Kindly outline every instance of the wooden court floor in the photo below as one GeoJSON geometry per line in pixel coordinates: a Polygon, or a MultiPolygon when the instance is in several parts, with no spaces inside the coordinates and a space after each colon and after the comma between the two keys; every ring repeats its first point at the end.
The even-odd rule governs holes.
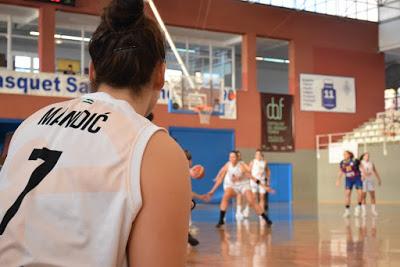
{"type": "Polygon", "coordinates": [[[375,218],[369,215],[365,218],[357,218],[352,216],[348,219],[342,219],[343,207],[340,205],[322,205],[307,209],[307,205],[297,208],[287,204],[276,204],[271,206],[271,214],[275,224],[270,229],[258,220],[254,215],[248,220],[237,222],[233,219],[233,210],[229,211],[226,225],[221,229],[216,229],[215,225],[218,215],[218,207],[214,205],[199,206],[198,210],[193,213],[194,234],[200,240],[200,245],[194,248],[188,247],[188,267],[200,266],[215,267],[213,266],[240,267],[277,266],[281,267],[300,266],[335,266],[339,267],[352,266],[391,266],[395,267],[400,266],[400,205],[384,205],[378,206],[379,217],[375,218]]]}

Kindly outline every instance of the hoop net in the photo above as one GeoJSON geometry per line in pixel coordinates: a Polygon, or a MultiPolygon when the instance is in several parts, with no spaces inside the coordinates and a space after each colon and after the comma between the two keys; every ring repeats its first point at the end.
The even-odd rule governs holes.
{"type": "Polygon", "coordinates": [[[210,106],[206,105],[199,105],[193,108],[194,113],[195,112],[198,113],[200,120],[200,124],[210,124],[210,120],[213,110],[214,109],[210,106]]]}

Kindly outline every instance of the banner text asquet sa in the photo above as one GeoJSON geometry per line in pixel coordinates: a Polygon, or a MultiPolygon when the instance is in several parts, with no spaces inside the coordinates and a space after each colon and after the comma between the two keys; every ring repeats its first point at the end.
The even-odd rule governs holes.
{"type": "Polygon", "coordinates": [[[83,76],[75,76],[59,74],[43,73],[27,73],[4,70],[0,70],[0,93],[29,95],[48,96],[73,98],[90,92],[90,83],[87,77],[83,76]]]}

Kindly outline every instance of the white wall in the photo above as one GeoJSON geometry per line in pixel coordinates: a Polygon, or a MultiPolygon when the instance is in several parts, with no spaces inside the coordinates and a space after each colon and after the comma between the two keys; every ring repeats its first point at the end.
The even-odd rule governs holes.
{"type": "MultiPolygon", "coordinates": [[[[388,144],[388,155],[384,157],[382,144],[376,144],[368,147],[367,149],[371,156],[371,159],[374,163],[382,178],[383,183],[381,187],[377,189],[377,201],[381,203],[400,203],[400,176],[399,178],[400,170],[399,160],[400,158],[400,144],[388,144]]],[[[339,169],[338,164],[328,164],[328,150],[321,150],[321,158],[317,161],[318,191],[318,199],[320,203],[344,203],[344,186],[342,183],[339,188],[335,186],[335,182],[339,169]]],[[[353,197],[352,204],[356,203],[355,195],[353,192],[353,197]]],[[[363,151],[362,145],[358,150],[363,151]]]]}

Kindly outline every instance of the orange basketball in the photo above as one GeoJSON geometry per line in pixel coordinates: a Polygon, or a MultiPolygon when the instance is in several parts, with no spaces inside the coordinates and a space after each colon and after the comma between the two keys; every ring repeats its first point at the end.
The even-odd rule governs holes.
{"type": "Polygon", "coordinates": [[[203,178],[205,174],[205,170],[203,166],[201,165],[197,165],[193,166],[190,170],[190,174],[193,179],[199,179],[203,178]]]}
{"type": "Polygon", "coordinates": [[[232,90],[230,90],[228,94],[228,100],[231,101],[235,99],[236,97],[236,95],[234,91],[232,90]]]}

